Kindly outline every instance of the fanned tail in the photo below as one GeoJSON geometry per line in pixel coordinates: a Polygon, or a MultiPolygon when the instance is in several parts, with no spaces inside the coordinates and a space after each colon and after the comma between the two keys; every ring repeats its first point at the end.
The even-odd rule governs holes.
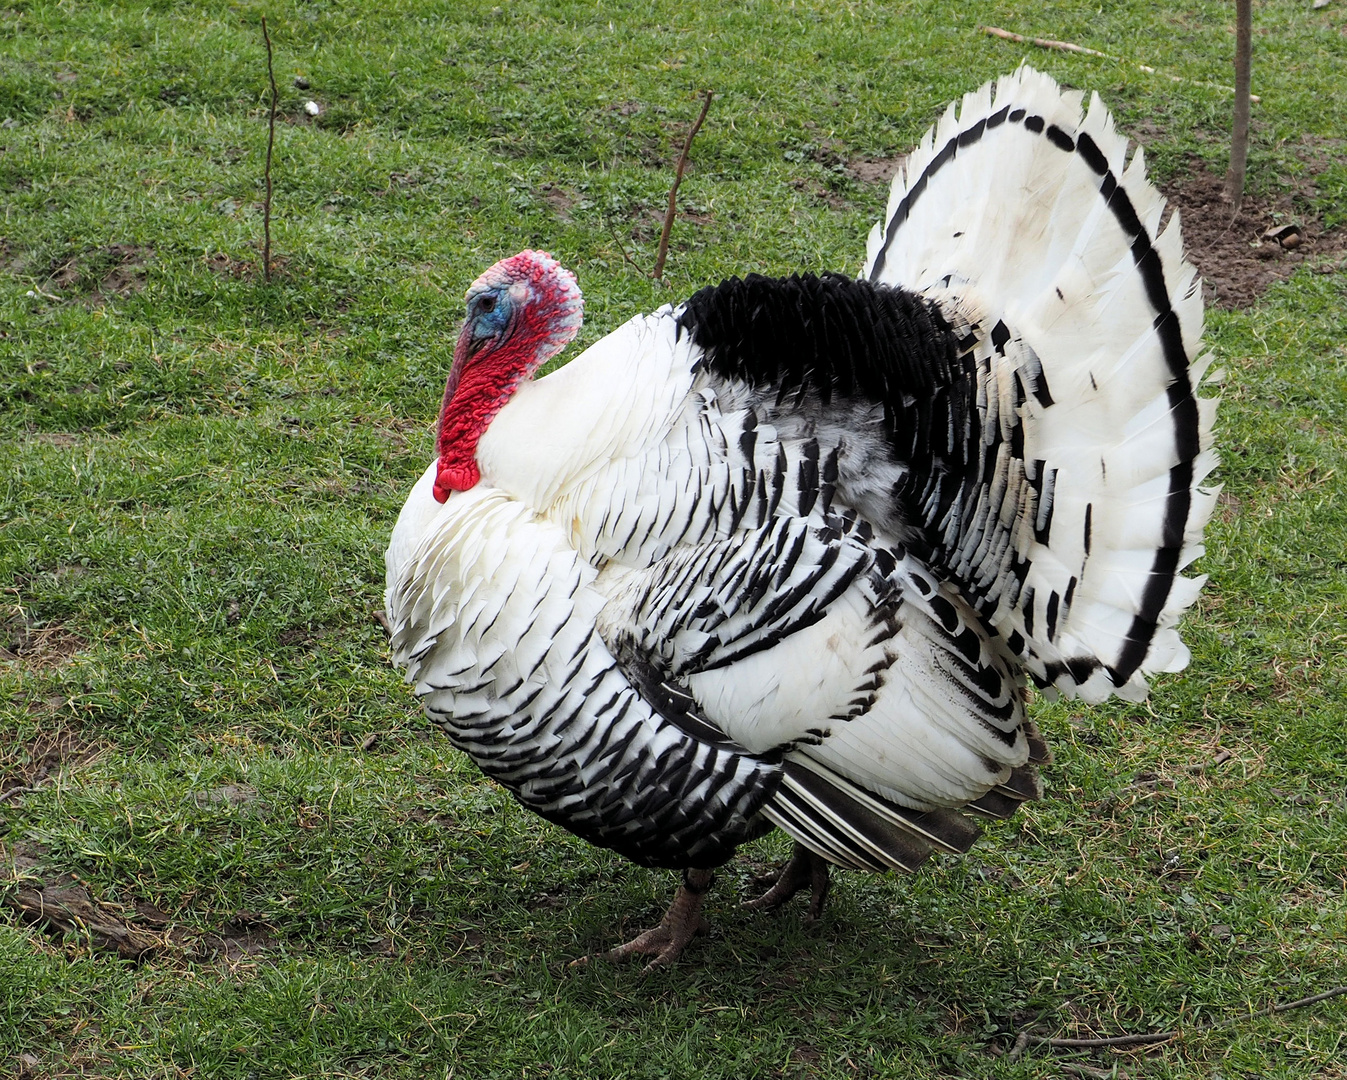
{"type": "Polygon", "coordinates": [[[1039,684],[1088,699],[1145,696],[1147,674],[1182,669],[1190,656],[1174,627],[1204,581],[1180,574],[1202,552],[1201,537],[1219,489],[1202,485],[1218,462],[1211,440],[1216,401],[1197,397],[1210,357],[1201,355],[1202,299],[1194,268],[1184,260],[1177,211],[1161,232],[1164,200],[1146,178],[1141,149],[1125,164],[1127,144],[1096,95],[1082,116],[1080,93],[1062,91],[1048,76],[1023,67],[953,104],[895,177],[885,218],[869,237],[866,277],[924,293],[976,338],[980,460],[957,502],[923,524],[935,539],[932,555],[1021,658],[1039,684]]]}

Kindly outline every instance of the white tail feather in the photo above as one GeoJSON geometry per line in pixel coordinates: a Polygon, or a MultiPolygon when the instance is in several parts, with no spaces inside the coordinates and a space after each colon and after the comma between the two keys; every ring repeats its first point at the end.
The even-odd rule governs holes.
{"type": "Polygon", "coordinates": [[[958,110],[951,106],[894,179],[885,219],[871,232],[865,273],[873,280],[924,292],[985,334],[1000,321],[1012,334],[1008,346],[982,349],[1005,424],[1021,427],[1023,472],[1050,476],[1035,486],[1020,478],[1020,467],[1009,461],[995,479],[1010,486],[999,514],[1013,513],[1033,524],[1014,527],[1011,544],[1023,577],[1012,582],[999,566],[979,605],[992,624],[1012,642],[1024,641],[1022,656],[1039,682],[1090,699],[1145,696],[1147,673],[1181,669],[1189,654],[1172,628],[1202,583],[1177,576],[1197,555],[1216,492],[1199,487],[1218,463],[1211,445],[1216,402],[1195,397],[1211,356],[1201,355],[1202,301],[1195,270],[1183,258],[1178,213],[1163,224],[1165,201],[1147,178],[1141,148],[1127,161],[1127,144],[1096,94],[1082,117],[1080,94],[1062,91],[1049,76],[1023,68],[965,96],[958,110]],[[1015,374],[1038,364],[1045,395],[1013,394],[1015,374]]]}

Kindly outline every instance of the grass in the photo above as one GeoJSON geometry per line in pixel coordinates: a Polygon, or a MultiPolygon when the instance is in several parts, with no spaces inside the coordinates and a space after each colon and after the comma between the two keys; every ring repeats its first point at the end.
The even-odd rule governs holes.
{"type": "MultiPolygon", "coordinates": [[[[0,1072],[133,1077],[1059,1077],[1062,1069],[1044,1048],[1003,1056],[1024,1024],[1069,1036],[1187,1028],[1180,1042],[1083,1063],[1158,1078],[1342,1078],[1347,997],[1267,1018],[1251,1010],[1339,985],[1347,965],[1347,497],[1347,277],[1303,269],[1248,310],[1212,313],[1208,338],[1229,373],[1221,419],[1225,493],[1202,566],[1212,579],[1186,629],[1195,659],[1140,706],[1036,707],[1057,754],[1046,797],[958,860],[942,860],[909,880],[843,874],[821,926],[737,909],[748,870],[785,854],[779,837],[760,842],[721,874],[711,902],[716,933],[665,974],[564,963],[656,918],[674,883],[584,845],[523,812],[420,722],[369,614],[381,604],[382,549],[405,491],[423,467],[464,286],[495,259],[529,245],[546,247],[578,271],[587,306],[586,344],[627,318],[736,271],[856,270],[885,188],[854,179],[845,164],[901,153],[952,98],[1020,61],[1024,50],[979,34],[979,24],[1067,39],[1195,80],[1229,82],[1233,14],[1223,4],[1055,3],[1022,15],[1003,3],[495,2],[82,4],[0,3],[0,626],[18,658],[0,664],[0,777],[37,780],[36,790],[0,804],[0,1072]],[[12,901],[33,878],[76,882],[168,943],[137,962],[25,923],[12,901]],[[267,85],[259,16],[268,14],[283,94],[277,144],[273,284],[259,274],[267,85]],[[677,150],[705,86],[718,95],[694,149],[663,287],[646,277],[677,150]]],[[[1347,217],[1341,15],[1274,0],[1257,8],[1251,190],[1268,195],[1301,184],[1314,150],[1327,157],[1300,209],[1331,224],[1347,217]]],[[[1195,158],[1223,170],[1229,98],[1095,58],[1034,51],[1032,63],[1106,97],[1164,179],[1179,179],[1195,158]]]]}

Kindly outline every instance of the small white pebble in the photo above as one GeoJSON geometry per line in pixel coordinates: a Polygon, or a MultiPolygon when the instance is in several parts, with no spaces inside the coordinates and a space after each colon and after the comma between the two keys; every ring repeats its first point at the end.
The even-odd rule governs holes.
{"type": "Polygon", "coordinates": [[[321,109],[317,102],[310,100],[304,104],[304,109],[307,114],[315,117],[319,115],[321,111],[321,109]]]}

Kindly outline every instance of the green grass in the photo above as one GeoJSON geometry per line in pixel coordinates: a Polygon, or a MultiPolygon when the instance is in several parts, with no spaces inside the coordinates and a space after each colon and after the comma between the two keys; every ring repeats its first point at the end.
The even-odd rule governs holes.
{"type": "MultiPolygon", "coordinates": [[[[1347,965],[1347,277],[1304,269],[1247,311],[1212,313],[1208,338],[1229,373],[1220,424],[1226,491],[1201,567],[1212,579],[1185,631],[1195,654],[1188,672],[1159,680],[1148,706],[1036,707],[1056,752],[1047,796],[958,860],[940,860],[910,880],[842,874],[820,926],[737,908],[749,871],[785,854],[779,837],[761,842],[723,872],[710,900],[715,931],[668,973],[565,963],[657,918],[675,880],[625,864],[527,815],[422,724],[370,616],[381,605],[382,549],[404,493],[424,465],[464,287],[492,260],[533,244],[577,269],[587,300],[586,344],[629,317],[732,273],[857,268],[885,189],[854,180],[838,163],[901,153],[952,98],[1018,63],[1027,50],[979,34],[981,23],[1079,43],[1197,81],[1230,82],[1227,5],[902,3],[430,0],[402,3],[8,3],[0,17],[0,635],[28,645],[0,669],[0,777],[52,771],[38,790],[0,804],[0,1071],[140,1077],[1061,1077],[1045,1048],[1004,1058],[1020,1027],[1081,1036],[1238,1021],[1120,1061],[1123,1074],[1165,1078],[1342,1078],[1347,997],[1267,1018],[1249,1012],[1341,984],[1347,965]],[[11,904],[25,876],[73,875],[106,905],[153,904],[171,920],[171,946],[136,963],[26,924],[11,904]],[[266,83],[258,16],[268,14],[285,118],[277,133],[274,283],[259,280],[266,83]],[[664,286],[631,267],[650,267],[676,151],[705,86],[718,95],[694,149],[664,286]]],[[[1330,222],[1347,218],[1342,13],[1274,0],[1257,7],[1252,190],[1271,196],[1300,182],[1307,145],[1333,159],[1300,209],[1330,222]]],[[[1033,51],[1032,63],[1105,97],[1164,179],[1181,176],[1194,157],[1223,170],[1229,98],[1098,58],[1033,51]]]]}

